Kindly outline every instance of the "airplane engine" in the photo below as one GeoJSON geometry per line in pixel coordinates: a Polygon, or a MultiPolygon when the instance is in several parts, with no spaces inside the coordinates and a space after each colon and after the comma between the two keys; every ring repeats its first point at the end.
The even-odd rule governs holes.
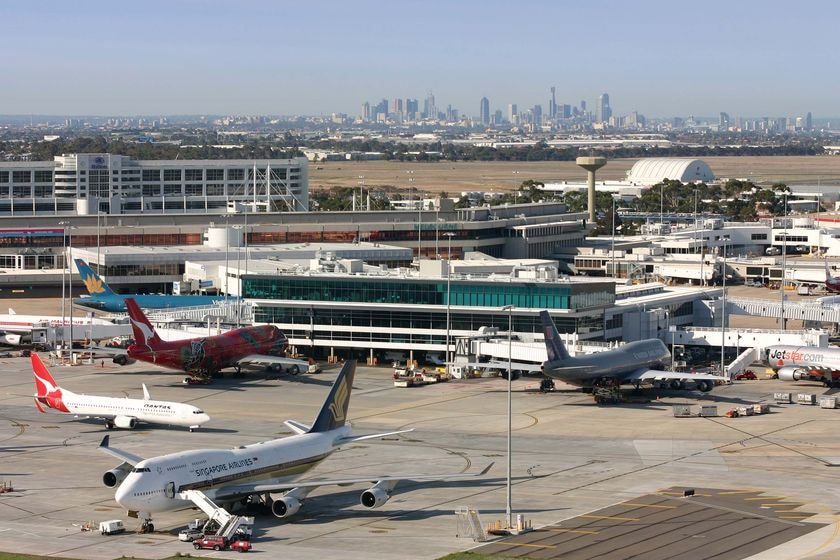
{"type": "Polygon", "coordinates": [[[696,382],[696,389],[702,392],[707,392],[711,391],[713,387],[713,382],[705,380],[701,380],[696,382]]]}
{"type": "Polygon", "coordinates": [[[18,334],[10,333],[3,333],[0,337],[0,343],[8,345],[16,346],[21,344],[22,340],[22,335],[18,334]]]}
{"type": "Polygon", "coordinates": [[[125,354],[118,354],[113,357],[112,361],[118,365],[124,366],[135,362],[136,360],[130,358],[125,354]]]}
{"type": "Polygon", "coordinates": [[[390,498],[391,494],[387,484],[380,482],[361,494],[361,503],[365,508],[374,509],[380,507],[386,503],[390,498]]]}
{"type": "Polygon", "coordinates": [[[121,467],[117,467],[104,473],[102,481],[104,485],[109,488],[113,488],[119,485],[126,477],[129,471],[121,467]]]}
{"type": "Polygon", "coordinates": [[[272,512],[276,517],[281,518],[287,517],[293,515],[298,512],[302,505],[301,501],[293,497],[283,496],[272,500],[271,508],[272,512]]]}
{"type": "Polygon", "coordinates": [[[135,418],[123,416],[116,416],[113,421],[114,426],[124,429],[133,429],[137,423],[137,419],[135,418]]]}
{"type": "Polygon", "coordinates": [[[806,372],[800,368],[792,367],[783,367],[778,370],[778,379],[788,381],[797,381],[801,379],[807,378],[807,372],[806,372]]]}

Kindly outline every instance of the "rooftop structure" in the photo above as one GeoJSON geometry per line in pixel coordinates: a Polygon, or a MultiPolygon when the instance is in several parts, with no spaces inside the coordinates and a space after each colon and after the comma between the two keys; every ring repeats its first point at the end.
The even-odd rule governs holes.
{"type": "Polygon", "coordinates": [[[665,179],[678,180],[685,183],[698,181],[709,182],[714,180],[715,176],[708,164],[699,159],[681,158],[646,158],[636,162],[628,173],[627,182],[641,185],[650,186],[659,183],[665,179]]]}

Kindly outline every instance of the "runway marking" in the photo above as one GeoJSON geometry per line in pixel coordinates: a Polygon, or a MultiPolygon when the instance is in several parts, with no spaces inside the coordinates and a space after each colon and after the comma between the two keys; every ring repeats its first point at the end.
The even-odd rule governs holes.
{"type": "Polygon", "coordinates": [[[782,506],[797,507],[801,507],[802,504],[797,505],[796,503],[764,503],[760,506],[767,507],[778,507],[782,506]]]}
{"type": "Polygon", "coordinates": [[[632,503],[628,503],[626,502],[618,505],[626,506],[641,507],[645,507],[665,509],[675,509],[679,506],[660,505],[654,504],[632,503]]]}
{"type": "Polygon", "coordinates": [[[745,501],[756,501],[772,499],[785,499],[788,497],[786,496],[762,496],[764,497],[759,497],[745,498],[745,501]]]}
{"type": "Polygon", "coordinates": [[[599,534],[599,531],[594,531],[582,530],[572,529],[554,528],[550,528],[549,531],[567,533],[590,534],[599,534]]]}
{"type": "Polygon", "coordinates": [[[756,493],[756,491],[750,490],[741,490],[739,491],[728,491],[720,492],[717,494],[721,495],[725,495],[744,494],[749,494],[756,493]]]}
{"type": "Polygon", "coordinates": [[[632,518],[615,516],[595,515],[587,514],[578,516],[584,518],[603,519],[607,519],[623,521],[639,521],[639,518],[632,518]]]}
{"type": "Polygon", "coordinates": [[[810,517],[808,516],[780,516],[780,518],[785,519],[807,519],[810,517]]]}
{"type": "Polygon", "coordinates": [[[520,543],[505,541],[499,544],[526,547],[539,548],[543,549],[552,548],[557,548],[557,545],[543,545],[524,543],[520,543]]]}
{"type": "Polygon", "coordinates": [[[795,513],[804,514],[809,512],[804,512],[797,510],[774,510],[775,513],[795,513]]]}

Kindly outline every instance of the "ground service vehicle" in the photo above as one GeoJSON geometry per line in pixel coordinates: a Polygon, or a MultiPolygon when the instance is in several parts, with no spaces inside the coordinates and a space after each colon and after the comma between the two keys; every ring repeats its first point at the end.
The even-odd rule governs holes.
{"type": "Polygon", "coordinates": [[[192,542],[195,549],[212,549],[216,551],[223,550],[228,548],[228,544],[224,536],[217,535],[207,535],[192,542]]]}
{"type": "Polygon", "coordinates": [[[191,542],[204,536],[202,531],[197,528],[186,528],[179,532],[178,537],[180,541],[191,542]]]}
{"type": "Polygon", "coordinates": [[[125,532],[125,527],[122,520],[109,520],[107,521],[100,522],[99,527],[100,533],[103,535],[110,535],[125,532]]]}

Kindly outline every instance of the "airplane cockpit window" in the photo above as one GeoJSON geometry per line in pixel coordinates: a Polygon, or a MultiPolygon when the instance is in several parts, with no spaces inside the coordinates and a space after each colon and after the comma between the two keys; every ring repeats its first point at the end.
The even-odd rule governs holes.
{"type": "Polygon", "coordinates": [[[136,468],[132,469],[131,473],[139,473],[150,472],[150,469],[147,467],[143,467],[145,468],[136,468]]]}
{"type": "Polygon", "coordinates": [[[204,411],[202,410],[195,410],[194,409],[193,414],[204,414],[204,411]]]}

